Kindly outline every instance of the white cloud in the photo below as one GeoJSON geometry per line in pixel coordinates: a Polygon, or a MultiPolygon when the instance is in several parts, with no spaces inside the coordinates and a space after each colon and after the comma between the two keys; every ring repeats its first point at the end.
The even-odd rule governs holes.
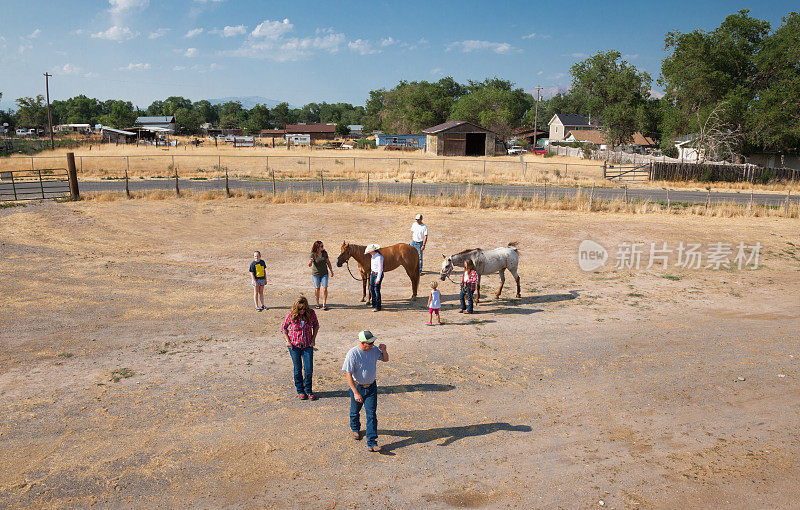
{"type": "Polygon", "coordinates": [[[508,54],[521,52],[521,50],[507,43],[494,42],[478,40],[464,40],[450,43],[445,50],[448,51],[455,49],[459,50],[464,53],[467,53],[475,51],[490,50],[498,54],[508,54]]]}
{"type": "Polygon", "coordinates": [[[148,35],[148,39],[152,39],[151,40],[160,38],[164,36],[168,33],[170,29],[166,28],[160,28],[153,32],[152,32],[148,35]]]}
{"type": "Polygon", "coordinates": [[[112,21],[114,25],[120,25],[129,18],[132,10],[144,10],[149,4],[149,0],[109,0],[110,6],[108,10],[111,16],[112,21]]]}
{"type": "Polygon", "coordinates": [[[391,37],[388,37],[381,40],[380,45],[383,47],[391,46],[397,44],[400,42],[396,40],[391,37]]]}
{"type": "Polygon", "coordinates": [[[639,58],[639,54],[627,54],[623,55],[624,60],[625,59],[631,60],[635,60],[639,58]]]}
{"type": "Polygon", "coordinates": [[[99,74],[95,72],[88,72],[83,75],[84,78],[95,78],[99,76],[99,74]]]}
{"type": "Polygon", "coordinates": [[[220,29],[217,28],[209,31],[210,34],[214,34],[219,35],[223,37],[233,37],[239,35],[243,35],[247,33],[247,26],[243,25],[231,26],[225,26],[224,28],[220,29]]]}
{"type": "Polygon", "coordinates": [[[182,66],[176,65],[177,66],[173,66],[172,69],[174,71],[182,71],[187,69],[187,67],[186,66],[182,66]]]}
{"type": "Polygon", "coordinates": [[[347,45],[350,50],[358,53],[362,55],[375,54],[382,52],[377,49],[373,48],[372,44],[367,40],[357,39],[354,41],[350,41],[347,45]]]}
{"type": "Polygon", "coordinates": [[[443,72],[441,68],[435,68],[430,71],[431,76],[432,75],[439,76],[443,75],[443,72]]]}
{"type": "Polygon", "coordinates": [[[115,25],[104,31],[91,34],[91,38],[96,38],[120,42],[131,39],[139,35],[129,29],[131,28],[115,25]]]}
{"type": "Polygon", "coordinates": [[[139,71],[148,70],[152,67],[149,63],[129,63],[127,66],[118,68],[118,70],[123,71],[139,71]]]}
{"type": "Polygon", "coordinates": [[[281,21],[264,20],[263,22],[256,26],[250,35],[255,38],[279,39],[284,35],[292,31],[294,27],[289,21],[287,17],[281,21]]]}
{"type": "Polygon", "coordinates": [[[62,66],[59,66],[52,69],[52,73],[58,75],[67,75],[80,74],[82,70],[78,67],[70,63],[67,63],[62,66]]]}
{"type": "Polygon", "coordinates": [[[190,30],[183,36],[186,38],[192,38],[203,33],[204,29],[202,28],[195,28],[190,30]]]}
{"type": "Polygon", "coordinates": [[[31,33],[27,36],[28,38],[33,39],[39,36],[41,32],[41,30],[37,28],[31,33]]]}
{"type": "Polygon", "coordinates": [[[256,27],[238,49],[230,51],[220,52],[224,55],[252,58],[263,58],[280,62],[295,61],[309,57],[314,54],[320,52],[336,53],[345,42],[344,34],[335,32],[332,28],[316,29],[314,37],[288,37],[289,33],[293,31],[294,25],[287,19],[279,21],[265,20],[256,27]]]}
{"type": "Polygon", "coordinates": [[[523,41],[525,39],[533,39],[536,37],[536,33],[530,33],[530,34],[523,36],[522,37],[523,41]]]}
{"type": "Polygon", "coordinates": [[[84,31],[83,29],[77,29],[73,31],[72,34],[77,35],[81,35],[85,32],[84,31]]]}
{"type": "Polygon", "coordinates": [[[189,58],[193,58],[199,55],[199,52],[197,48],[187,48],[184,53],[184,56],[189,58]]]}

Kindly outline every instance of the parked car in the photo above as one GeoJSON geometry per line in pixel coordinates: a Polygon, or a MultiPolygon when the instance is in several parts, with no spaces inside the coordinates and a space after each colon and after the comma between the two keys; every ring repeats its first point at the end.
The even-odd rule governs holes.
{"type": "Polygon", "coordinates": [[[515,155],[522,154],[528,152],[528,151],[521,146],[518,145],[514,145],[507,149],[508,156],[509,155],[515,155]]]}
{"type": "Polygon", "coordinates": [[[547,154],[547,149],[546,149],[542,147],[536,147],[532,149],[532,153],[536,155],[543,155],[547,154]]]}
{"type": "Polygon", "coordinates": [[[353,149],[353,145],[349,144],[342,144],[339,148],[344,150],[348,150],[353,149]]]}

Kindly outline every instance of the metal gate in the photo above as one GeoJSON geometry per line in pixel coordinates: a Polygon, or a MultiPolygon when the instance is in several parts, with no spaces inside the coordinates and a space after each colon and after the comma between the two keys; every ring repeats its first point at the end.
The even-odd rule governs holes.
{"type": "Polygon", "coordinates": [[[70,193],[68,173],[65,168],[53,169],[22,170],[8,171],[0,171],[0,201],[14,201],[68,197],[70,193]]]}
{"type": "Polygon", "coordinates": [[[604,173],[603,177],[606,179],[624,181],[649,180],[649,163],[641,165],[608,167],[608,168],[604,167],[604,173]]]}

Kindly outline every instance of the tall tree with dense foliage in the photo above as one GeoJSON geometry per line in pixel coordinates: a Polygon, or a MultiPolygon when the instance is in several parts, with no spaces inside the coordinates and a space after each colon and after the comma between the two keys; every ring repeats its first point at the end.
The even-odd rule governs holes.
{"type": "Polygon", "coordinates": [[[47,124],[47,113],[43,95],[40,94],[34,97],[24,97],[16,99],[17,109],[15,114],[17,126],[35,128],[44,128],[47,124]]]}
{"type": "Polygon", "coordinates": [[[756,72],[755,81],[758,92],[750,106],[747,126],[750,137],[750,142],[767,150],[783,152],[800,149],[800,14],[794,12],[783,18],[783,23],[775,32],[764,40],[759,51],[754,58],[756,72]]]}
{"type": "Polygon", "coordinates": [[[258,104],[250,109],[247,121],[245,123],[244,128],[247,133],[255,135],[260,134],[261,130],[268,129],[270,125],[270,109],[266,106],[262,104],[258,104]]]}
{"type": "Polygon", "coordinates": [[[638,71],[636,67],[623,60],[621,53],[615,50],[601,51],[585,60],[573,65],[570,70],[572,77],[572,88],[571,93],[575,95],[588,113],[602,122],[602,129],[613,145],[621,145],[633,141],[633,136],[639,127],[639,111],[649,97],[651,78],[648,73],[638,71]]]}
{"type": "Polygon", "coordinates": [[[385,132],[398,134],[419,132],[423,129],[442,123],[449,118],[451,109],[456,100],[464,93],[465,89],[451,78],[446,76],[434,84],[426,81],[412,82],[402,81],[392,89],[387,91],[383,89],[371,92],[367,107],[369,127],[374,129],[376,125],[385,132]]]}
{"type": "Polygon", "coordinates": [[[137,116],[137,114],[131,102],[119,100],[107,100],[102,103],[102,108],[105,113],[98,120],[100,124],[114,128],[121,129],[133,126],[137,116]]]}
{"type": "Polygon", "coordinates": [[[287,102],[283,102],[270,109],[270,115],[275,126],[276,127],[282,129],[288,124],[293,123],[294,119],[291,110],[287,102]]]}
{"type": "Polygon", "coordinates": [[[665,39],[665,49],[668,54],[663,63],[659,82],[666,90],[665,100],[673,107],[665,110],[663,130],[666,138],[697,132],[705,123],[721,102],[725,101],[724,116],[719,121],[727,123],[732,130],[741,128],[748,114],[749,103],[757,96],[757,64],[755,56],[769,34],[770,26],[768,22],[751,17],[748,10],[742,10],[737,13],[727,16],[718,28],[709,32],[698,30],[687,33],[676,31],[669,32],[665,39]]]}
{"type": "Polygon", "coordinates": [[[458,99],[451,108],[450,119],[467,121],[486,128],[504,137],[510,136],[512,130],[519,125],[526,112],[535,104],[532,96],[519,88],[514,89],[511,82],[495,78],[481,82],[469,82],[467,88],[469,92],[458,99]]]}

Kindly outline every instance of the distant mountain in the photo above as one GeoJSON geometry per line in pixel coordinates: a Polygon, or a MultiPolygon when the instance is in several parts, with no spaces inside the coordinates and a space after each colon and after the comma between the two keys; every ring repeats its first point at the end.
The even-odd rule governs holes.
{"type": "MultiPolygon", "coordinates": [[[[270,108],[272,108],[284,101],[280,101],[259,96],[247,96],[245,97],[227,97],[215,99],[208,99],[209,102],[216,105],[217,104],[234,101],[239,101],[244,109],[250,109],[257,104],[263,104],[270,108]]],[[[291,104],[289,108],[295,108],[291,104]]]]}

